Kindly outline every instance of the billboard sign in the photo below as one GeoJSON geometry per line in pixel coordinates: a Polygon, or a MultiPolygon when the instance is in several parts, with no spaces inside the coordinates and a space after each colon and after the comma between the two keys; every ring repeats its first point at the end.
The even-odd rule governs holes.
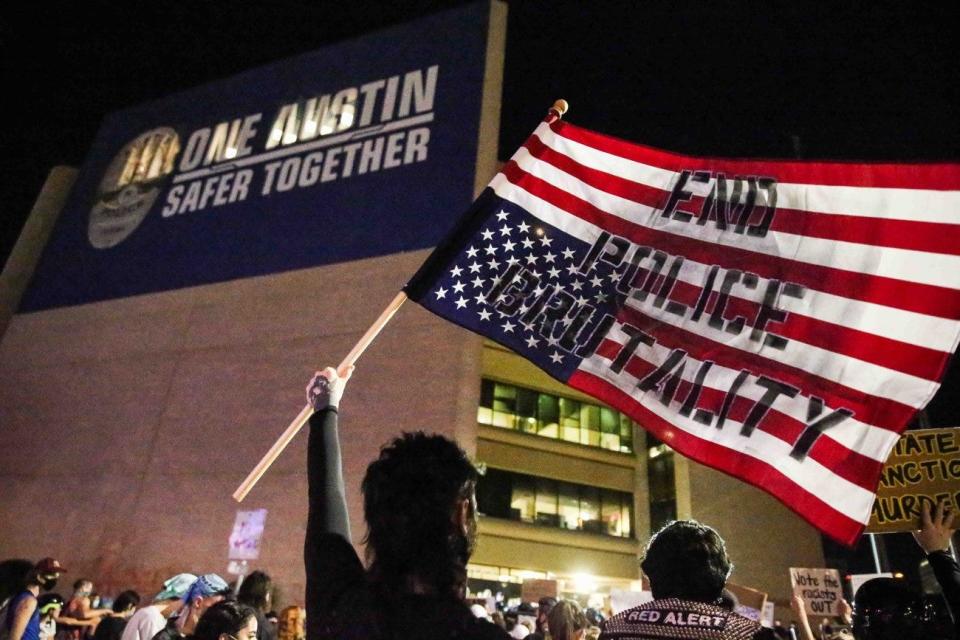
{"type": "Polygon", "coordinates": [[[110,114],[103,122],[19,310],[31,311],[180,288],[434,246],[472,201],[490,5],[485,3],[462,7],[250,71],[153,102],[110,114]]]}

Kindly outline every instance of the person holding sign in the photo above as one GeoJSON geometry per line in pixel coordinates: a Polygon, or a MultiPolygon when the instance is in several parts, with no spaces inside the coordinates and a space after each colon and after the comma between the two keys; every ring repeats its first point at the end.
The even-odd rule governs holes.
{"type": "Polygon", "coordinates": [[[476,538],[475,467],[456,443],[436,434],[406,433],[384,446],[378,459],[369,464],[362,485],[370,567],[365,570],[352,545],[345,497],[337,422],[339,401],[353,366],[338,371],[330,367],[314,375],[307,388],[307,399],[312,409],[308,447],[308,518],[304,551],[306,578],[307,640],[376,640],[397,638],[427,640],[506,640],[510,638],[502,628],[473,616],[465,603],[466,566],[476,538]]]}

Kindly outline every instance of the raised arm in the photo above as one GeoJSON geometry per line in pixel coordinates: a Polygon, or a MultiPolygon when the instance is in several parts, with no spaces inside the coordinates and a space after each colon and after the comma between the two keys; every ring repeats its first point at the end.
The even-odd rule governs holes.
{"type": "Polygon", "coordinates": [[[352,372],[352,368],[341,377],[333,368],[329,367],[315,374],[307,388],[307,397],[315,412],[310,419],[310,430],[308,450],[308,485],[309,491],[308,540],[311,532],[326,534],[338,534],[349,542],[351,537],[346,503],[338,429],[339,402],[346,384],[352,372]]]}
{"type": "Polygon", "coordinates": [[[308,447],[308,513],[304,555],[306,574],[306,599],[308,640],[322,640],[334,636],[338,617],[351,615],[349,611],[340,611],[346,608],[351,593],[364,582],[364,569],[350,541],[349,519],[346,504],[338,430],[338,404],[347,380],[352,372],[352,368],[339,373],[330,367],[314,376],[307,388],[308,399],[315,412],[311,417],[308,447]]]}
{"type": "Polygon", "coordinates": [[[922,528],[914,533],[915,539],[925,553],[942,591],[955,623],[960,620],[960,567],[950,553],[950,542],[955,531],[954,522],[955,515],[948,503],[942,502],[937,505],[935,512],[931,514],[929,504],[923,503],[921,518],[922,528]]]}

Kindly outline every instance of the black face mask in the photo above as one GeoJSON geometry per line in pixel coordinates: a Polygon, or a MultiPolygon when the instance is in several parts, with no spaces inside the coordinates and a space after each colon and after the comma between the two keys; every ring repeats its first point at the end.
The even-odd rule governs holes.
{"type": "Polygon", "coordinates": [[[58,579],[54,577],[53,578],[47,577],[41,577],[39,581],[39,585],[46,591],[50,591],[56,587],[58,579]]]}

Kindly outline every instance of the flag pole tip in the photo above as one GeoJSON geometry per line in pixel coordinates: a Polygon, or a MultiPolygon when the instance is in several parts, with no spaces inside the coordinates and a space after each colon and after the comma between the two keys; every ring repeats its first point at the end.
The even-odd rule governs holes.
{"type": "Polygon", "coordinates": [[[557,112],[558,117],[562,117],[569,109],[569,105],[567,101],[563,99],[556,100],[550,110],[557,112]]]}

